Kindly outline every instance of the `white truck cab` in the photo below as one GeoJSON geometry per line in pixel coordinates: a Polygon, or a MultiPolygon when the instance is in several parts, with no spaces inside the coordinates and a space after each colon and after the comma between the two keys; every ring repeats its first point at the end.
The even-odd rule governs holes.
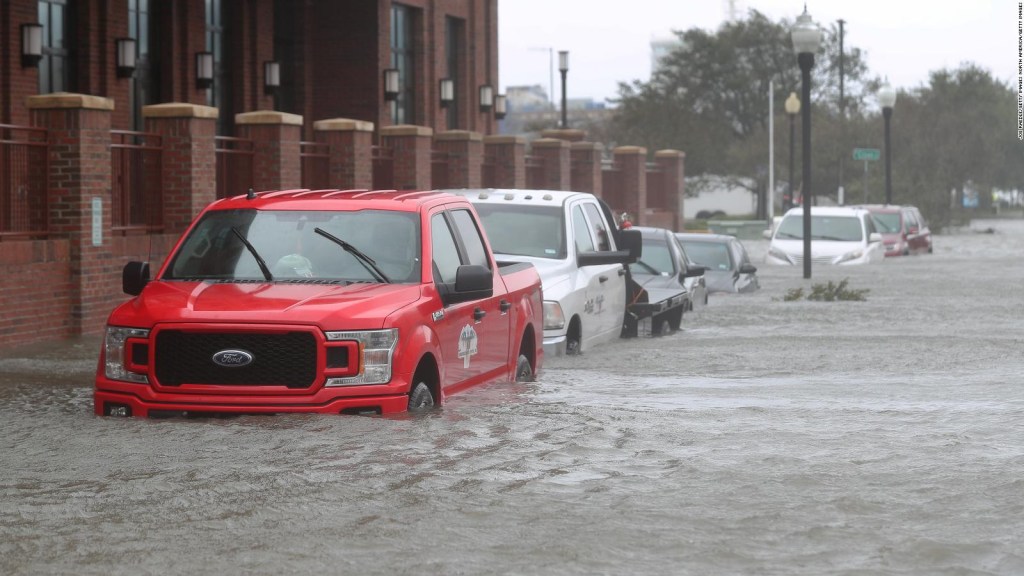
{"type": "Polygon", "coordinates": [[[541,277],[544,303],[544,353],[554,355],[577,354],[620,336],[625,315],[627,287],[627,264],[639,257],[641,242],[639,235],[629,230],[617,230],[610,211],[591,193],[537,190],[491,189],[448,190],[463,195],[472,202],[480,217],[497,260],[532,263],[541,277]]]}

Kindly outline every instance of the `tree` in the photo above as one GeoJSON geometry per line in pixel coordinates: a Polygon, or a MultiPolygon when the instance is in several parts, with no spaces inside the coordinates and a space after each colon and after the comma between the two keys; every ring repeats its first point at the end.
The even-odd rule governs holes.
{"type": "MultiPolygon", "coordinates": [[[[776,106],[781,113],[782,102],[790,92],[799,92],[800,73],[792,47],[790,20],[773,22],[756,10],[751,10],[746,19],[725,24],[713,33],[696,28],[677,33],[681,46],[666,57],[649,82],[636,81],[631,84],[620,84],[617,110],[609,132],[615,140],[643,145],[649,149],[675,148],[687,152],[687,174],[719,174],[736,176],[736,183],[757,182],[759,173],[766,172],[767,155],[764,136],[768,131],[769,85],[773,87],[776,106]],[[765,152],[759,157],[752,152],[759,144],[765,152]]],[[[816,110],[833,115],[838,113],[838,31],[834,26],[825,32],[812,83],[812,96],[816,110]]],[[[859,49],[849,49],[845,57],[847,108],[855,112],[863,109],[871,83],[864,81],[866,67],[859,49]]]]}

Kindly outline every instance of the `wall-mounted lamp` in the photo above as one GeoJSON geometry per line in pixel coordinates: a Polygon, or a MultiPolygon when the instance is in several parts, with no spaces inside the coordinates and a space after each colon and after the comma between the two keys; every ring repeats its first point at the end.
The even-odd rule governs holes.
{"type": "Polygon", "coordinates": [[[442,108],[448,108],[454,100],[454,80],[449,78],[442,78],[439,83],[439,92],[440,104],[442,108]]]}
{"type": "Polygon", "coordinates": [[[214,72],[214,57],[212,52],[196,52],[196,65],[195,78],[197,89],[207,89],[213,86],[214,72]]]}
{"type": "Polygon", "coordinates": [[[486,112],[490,111],[494,103],[494,98],[493,87],[490,85],[481,85],[479,89],[479,107],[481,112],[486,112]]]}
{"type": "Polygon", "coordinates": [[[36,67],[42,57],[42,48],[43,26],[37,23],[27,23],[21,25],[22,45],[21,51],[22,67],[36,67]]]}
{"type": "Polygon", "coordinates": [[[280,64],[276,61],[266,61],[264,64],[264,84],[265,94],[273,94],[280,86],[280,64]]]}
{"type": "Polygon", "coordinates": [[[399,93],[399,70],[395,69],[385,69],[383,72],[384,94],[385,101],[392,101],[397,100],[399,93]]]}
{"type": "Polygon", "coordinates": [[[505,94],[497,94],[494,99],[494,115],[497,120],[503,120],[507,113],[507,99],[505,94]]]}
{"type": "Polygon", "coordinates": [[[136,40],[132,38],[119,38],[115,40],[116,56],[117,76],[122,78],[131,77],[136,67],[136,40]]]}

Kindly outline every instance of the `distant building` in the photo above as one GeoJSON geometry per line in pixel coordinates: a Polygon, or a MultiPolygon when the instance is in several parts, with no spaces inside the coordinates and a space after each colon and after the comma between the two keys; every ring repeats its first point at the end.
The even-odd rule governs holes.
{"type": "MultiPolygon", "coordinates": [[[[538,135],[542,129],[558,127],[561,120],[561,111],[560,102],[552,104],[546,91],[541,85],[529,85],[527,86],[508,86],[506,90],[508,108],[506,118],[502,121],[500,129],[501,134],[538,135]]],[[[610,112],[605,103],[591,98],[569,98],[566,103],[568,120],[571,127],[581,127],[605,118],[610,112]]]]}
{"type": "Polygon", "coordinates": [[[652,77],[660,69],[665,58],[672,52],[684,46],[682,42],[677,36],[654,38],[650,43],[651,49],[651,73],[652,77]]]}

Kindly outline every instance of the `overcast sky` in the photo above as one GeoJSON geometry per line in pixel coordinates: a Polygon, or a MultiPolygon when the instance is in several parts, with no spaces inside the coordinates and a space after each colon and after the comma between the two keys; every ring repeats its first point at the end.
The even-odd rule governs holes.
{"type": "MultiPolygon", "coordinates": [[[[651,39],[672,37],[671,31],[697,27],[714,31],[726,20],[729,4],[735,4],[741,13],[756,8],[774,21],[784,17],[792,20],[803,11],[804,2],[790,0],[556,0],[499,0],[500,92],[511,86],[540,84],[560,98],[561,88],[557,52],[569,50],[568,97],[601,100],[616,96],[618,81],[649,80],[651,39]]],[[[895,88],[910,89],[927,83],[929,71],[955,67],[968,60],[988,69],[996,77],[1017,87],[1018,75],[1018,0],[928,0],[882,0],[812,1],[807,2],[808,11],[819,26],[845,19],[845,46],[855,46],[866,51],[870,73],[888,77],[895,88]]]]}

